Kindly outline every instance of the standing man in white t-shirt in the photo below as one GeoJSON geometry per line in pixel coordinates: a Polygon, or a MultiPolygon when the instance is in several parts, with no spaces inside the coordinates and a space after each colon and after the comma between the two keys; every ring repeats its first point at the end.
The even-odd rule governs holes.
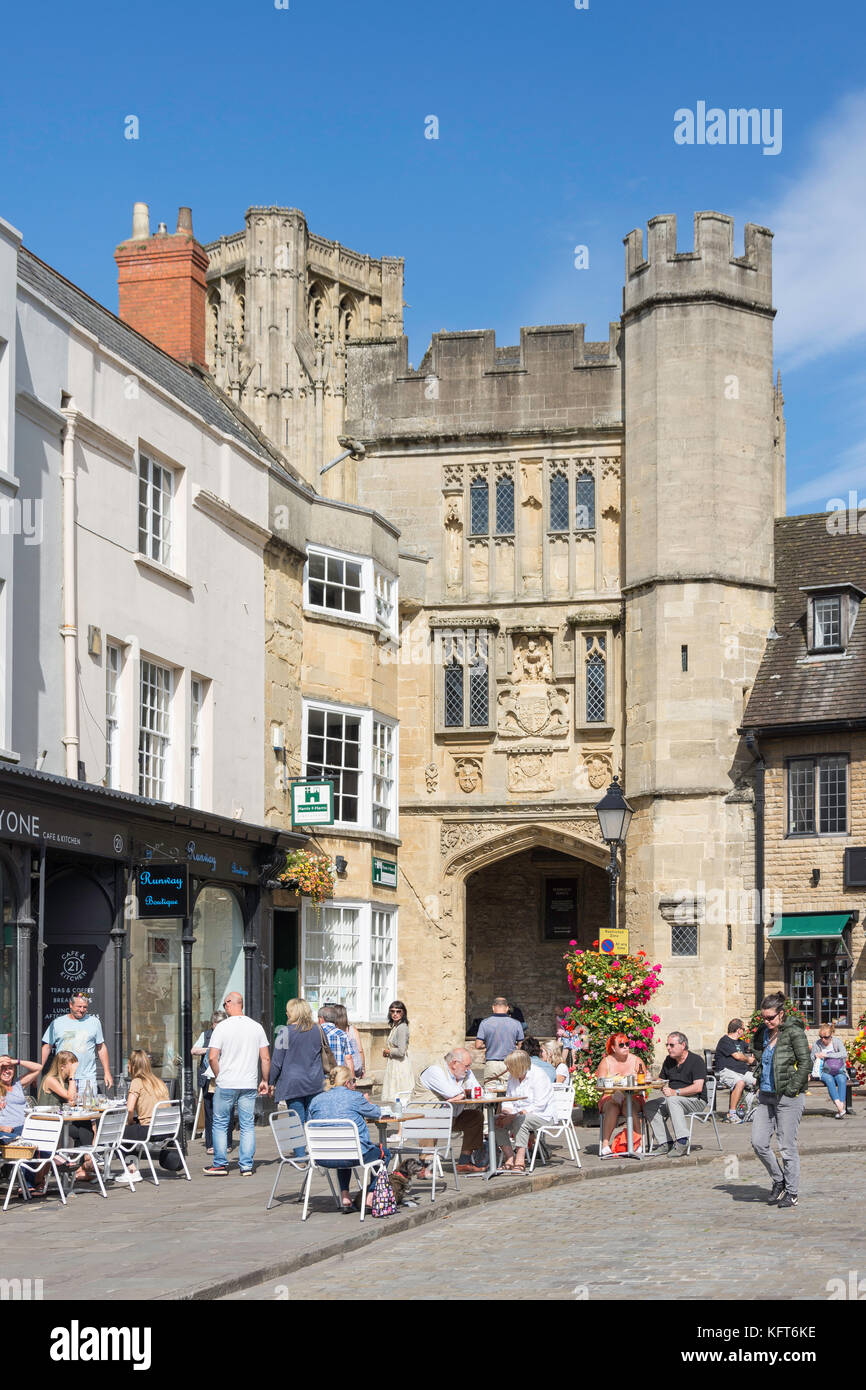
{"type": "Polygon", "coordinates": [[[240,1174],[244,1176],[252,1174],[255,1151],[255,1135],[254,1124],[256,1094],[265,1095],[269,1092],[270,1054],[266,1035],[261,1025],[243,1014],[243,997],[234,991],[225,998],[223,1006],[228,1016],[214,1028],[209,1042],[208,1061],[215,1078],[213,1113],[213,1164],[203,1170],[206,1175],[224,1175],[228,1172],[227,1149],[227,1132],[232,1109],[237,1104],[240,1132],[239,1155],[240,1174]],[[259,1083],[259,1064],[262,1078],[259,1083]]]}

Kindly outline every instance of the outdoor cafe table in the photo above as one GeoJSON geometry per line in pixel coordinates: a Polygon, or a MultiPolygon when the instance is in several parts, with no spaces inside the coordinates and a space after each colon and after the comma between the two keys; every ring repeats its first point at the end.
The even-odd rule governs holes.
{"type": "MultiPolygon", "coordinates": [[[[621,1091],[626,1097],[626,1134],[627,1146],[626,1153],[621,1156],[640,1160],[643,1156],[642,1151],[633,1151],[634,1130],[633,1115],[633,1095],[638,1094],[643,1095],[652,1089],[659,1089],[667,1083],[659,1079],[631,1086],[619,1085],[611,1089],[598,1087],[599,1101],[605,1095],[612,1095],[614,1090],[621,1091]]],[[[599,1129],[599,1156],[601,1159],[602,1138],[602,1116],[600,1116],[599,1129]]]]}
{"type": "Polygon", "coordinates": [[[497,1172],[495,1120],[496,1116],[496,1107],[503,1105],[506,1101],[515,1102],[525,1100],[525,1096],[515,1096],[483,1094],[481,1098],[466,1098],[458,1103],[464,1108],[480,1107],[486,1112],[488,1127],[488,1168],[485,1179],[488,1183],[497,1172]]]}

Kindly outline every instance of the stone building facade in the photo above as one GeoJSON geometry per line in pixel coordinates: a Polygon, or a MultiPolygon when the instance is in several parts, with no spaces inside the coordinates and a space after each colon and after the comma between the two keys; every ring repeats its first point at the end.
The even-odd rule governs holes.
{"type": "Polygon", "coordinates": [[[764,859],[765,933],[757,960],[768,989],[782,989],[802,1008],[811,1024],[836,1023],[842,1036],[849,1036],[866,1009],[866,716],[866,630],[860,608],[866,593],[866,537],[858,531],[856,512],[780,518],[776,524],[777,590],[774,626],[742,724],[755,760],[753,774],[758,786],[758,827],[764,859]]]}
{"type": "Polygon", "coordinates": [[[246,211],[244,229],[207,244],[206,357],[211,375],[283,453],[301,475],[318,486],[318,469],[337,454],[345,413],[346,357],[348,341],[390,338],[403,332],[403,260],[387,257],[375,259],[313,234],[297,208],[253,207],[246,211]]]}

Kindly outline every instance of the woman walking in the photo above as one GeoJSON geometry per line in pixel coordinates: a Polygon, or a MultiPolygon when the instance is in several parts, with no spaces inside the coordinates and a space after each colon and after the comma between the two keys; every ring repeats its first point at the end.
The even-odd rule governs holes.
{"type": "Polygon", "coordinates": [[[382,1088],[382,1101],[394,1101],[398,1094],[402,1095],[414,1089],[414,1074],[408,1051],[410,1033],[408,1016],[404,1002],[396,999],[388,1008],[388,1020],[391,1026],[387,1044],[383,1051],[383,1056],[387,1058],[382,1088]]]}
{"type": "Polygon", "coordinates": [[[773,1183],[768,1204],[790,1209],[798,1205],[800,1166],[797,1144],[798,1129],[805,1105],[804,1093],[810,1082],[810,1051],[802,1025],[794,1019],[786,1020],[784,1016],[784,995],[777,992],[763,997],[761,1009],[764,1030],[760,1052],[757,1044],[753,1044],[759,1081],[758,1103],[755,1107],[751,1140],[753,1149],[769,1172],[773,1183]],[[771,1139],[776,1133],[782,1163],[781,1167],[771,1147],[771,1139]]]}
{"type": "Polygon", "coordinates": [[[816,1062],[821,1064],[820,1075],[836,1108],[835,1118],[842,1119],[846,1116],[847,1070],[847,1053],[843,1041],[834,1036],[835,1024],[821,1024],[819,1031],[819,1038],[812,1047],[811,1054],[814,1072],[816,1062]]]}
{"type": "MultiPolygon", "coordinates": [[[[333,1065],[333,1056],[327,1046],[323,1031],[313,1020],[310,1005],[304,999],[290,999],[286,1007],[287,1027],[279,1030],[272,1059],[269,1079],[271,1094],[276,1102],[285,1101],[288,1109],[294,1110],[303,1125],[309,1117],[311,1101],[324,1090],[324,1061],[326,1057],[333,1065]]],[[[295,1150],[297,1157],[304,1153],[303,1146],[295,1150]]]]}

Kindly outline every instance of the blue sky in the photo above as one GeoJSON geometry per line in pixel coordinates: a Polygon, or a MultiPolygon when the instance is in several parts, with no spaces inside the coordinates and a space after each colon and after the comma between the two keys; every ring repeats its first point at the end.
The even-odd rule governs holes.
{"type": "Polygon", "coordinates": [[[622,305],[623,235],[657,213],[677,213],[680,249],[691,249],[693,211],[710,207],[734,215],[738,250],[745,220],[763,223],[774,231],[777,362],[783,373],[788,429],[789,511],[822,510],[831,497],[866,492],[866,219],[866,23],[862,3],[808,4],[803,0],[727,0],[708,7],[677,0],[593,0],[581,11],[569,0],[415,0],[292,0],[281,10],[270,0],[195,5],[157,0],[133,9],[87,0],[57,15],[14,6],[5,17],[0,87],[0,214],[20,228],[30,248],[114,310],[117,302],[113,247],[130,232],[133,201],[148,201],[154,226],[188,203],[201,241],[242,228],[245,208],[258,203],[299,206],[313,231],[364,252],[405,256],[410,359],[418,363],[433,330],[493,327],[499,343],[516,342],[521,323],[586,322],[588,338],[603,338],[622,305]],[[782,108],[783,150],[773,157],[757,146],[679,146],[673,141],[674,111],[701,102],[720,107],[782,108]],[[589,246],[589,269],[573,268],[577,244],[589,246]],[[138,116],[140,139],[124,139],[124,118],[138,116]],[[425,117],[439,119],[439,140],[425,140],[425,117]]]}

